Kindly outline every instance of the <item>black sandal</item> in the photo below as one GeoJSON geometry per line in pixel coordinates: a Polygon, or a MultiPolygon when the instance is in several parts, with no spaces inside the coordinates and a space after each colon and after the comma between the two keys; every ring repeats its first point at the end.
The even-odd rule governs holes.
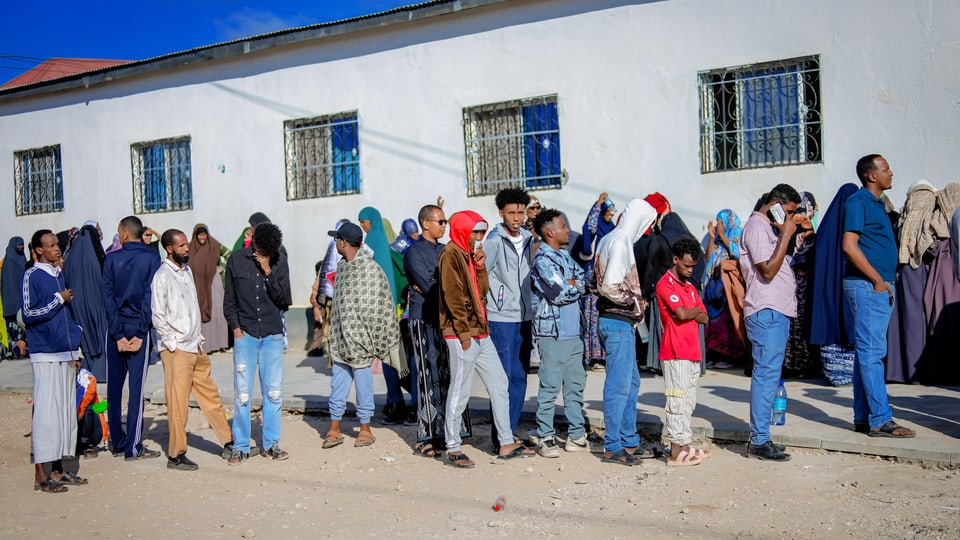
{"type": "Polygon", "coordinates": [[[498,454],[497,459],[505,460],[509,460],[517,458],[528,457],[536,454],[525,448],[523,444],[521,444],[515,448],[505,455],[498,454]]]}
{"type": "Polygon", "coordinates": [[[878,428],[871,431],[867,434],[871,437],[909,438],[915,437],[915,432],[912,430],[901,426],[892,420],[890,420],[878,428]]]}
{"type": "Polygon", "coordinates": [[[414,455],[417,455],[436,459],[440,459],[442,456],[440,451],[433,447],[432,443],[429,441],[421,441],[414,446],[414,455]]]}
{"type": "Polygon", "coordinates": [[[447,454],[447,459],[450,465],[454,466],[458,468],[467,469],[471,469],[475,467],[475,463],[466,455],[462,453],[458,454],[447,454]]]}
{"type": "Polygon", "coordinates": [[[636,460],[641,459],[658,459],[663,456],[663,452],[660,448],[654,447],[652,448],[640,446],[630,448],[623,449],[636,460]]]}
{"type": "Polygon", "coordinates": [[[639,460],[625,450],[622,449],[612,453],[608,457],[605,453],[601,459],[602,462],[609,463],[613,463],[628,466],[636,465],[639,460]]]}
{"type": "Polygon", "coordinates": [[[47,478],[47,479],[38,484],[34,484],[34,490],[44,493],[63,493],[68,491],[67,487],[55,481],[51,478],[47,478]]]}
{"type": "Polygon", "coordinates": [[[86,485],[89,483],[88,479],[80,477],[74,474],[65,471],[57,482],[62,485],[68,485],[79,486],[86,485]]]}

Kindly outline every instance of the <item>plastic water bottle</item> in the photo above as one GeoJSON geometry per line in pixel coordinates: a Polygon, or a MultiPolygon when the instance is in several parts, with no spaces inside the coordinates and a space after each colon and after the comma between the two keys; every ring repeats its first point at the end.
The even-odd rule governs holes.
{"type": "Polygon", "coordinates": [[[787,393],[782,380],[781,380],[775,394],[775,398],[773,404],[771,425],[777,425],[778,426],[785,425],[787,405],[787,393]]]}
{"type": "Polygon", "coordinates": [[[496,512],[498,512],[505,508],[506,500],[504,496],[499,496],[496,500],[492,508],[496,512]]]}

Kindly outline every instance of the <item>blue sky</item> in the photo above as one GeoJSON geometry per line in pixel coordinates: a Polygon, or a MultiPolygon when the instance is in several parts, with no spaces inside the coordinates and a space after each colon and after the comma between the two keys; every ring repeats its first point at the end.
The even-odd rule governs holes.
{"type": "Polygon", "coordinates": [[[415,3],[420,0],[276,0],[272,1],[234,0],[140,0],[117,1],[36,0],[11,0],[4,3],[0,26],[0,85],[49,58],[89,58],[137,60],[286,28],[331,21],[372,13],[415,3]]]}

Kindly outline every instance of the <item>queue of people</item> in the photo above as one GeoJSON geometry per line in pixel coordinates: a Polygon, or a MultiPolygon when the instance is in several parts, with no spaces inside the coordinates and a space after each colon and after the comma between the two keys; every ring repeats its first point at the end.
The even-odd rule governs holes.
{"type": "MultiPolygon", "coordinates": [[[[913,437],[914,431],[894,421],[886,396],[889,320],[907,301],[903,291],[922,281],[899,267],[925,268],[937,278],[924,281],[936,306],[925,313],[930,336],[940,336],[958,292],[957,237],[959,191],[952,188],[934,196],[942,221],[918,223],[913,203],[898,221],[885,195],[894,177],[885,158],[871,153],[856,163],[860,189],[842,186],[819,226],[815,196],[781,183],[762,196],[745,222],[731,209],[720,210],[703,240],[695,238],[664,195],[656,193],[627,201],[619,211],[605,192],[592,207],[578,236],[564,215],[519,188],[503,188],[494,199],[501,222],[492,225],[471,209],[446,215],[440,199],[404,222],[399,236],[373,206],[337,222],[310,296],[316,326],[309,349],[327,357],[332,370],[329,427],[321,446],[327,450],[345,442],[341,426],[351,385],[355,387],[361,428],[353,446],[375,444],[373,372],[381,367],[388,389],[385,424],[416,424],[415,453],[464,469],[477,465],[461,448],[472,430],[468,404],[475,374],[482,380],[490,397],[493,446],[497,458],[560,457],[560,451],[598,453],[602,462],[630,466],[661,451],[642,445],[636,422],[641,368],[661,371],[665,380],[667,466],[694,466],[711,457],[709,451],[692,446],[691,420],[696,404],[696,381],[708,364],[721,370],[743,360],[751,379],[748,455],[779,462],[791,459],[785,448],[770,441],[770,413],[777,384],[784,376],[816,376],[830,346],[843,346],[852,357],[853,430],[875,437],[913,437]],[[602,443],[588,437],[582,407],[587,367],[604,371],[602,443]],[[536,436],[526,440],[517,431],[534,347],[539,357],[536,436]],[[568,429],[562,440],[554,427],[555,401],[562,394],[568,429]],[[826,337],[812,320],[839,320],[838,331],[826,337]]],[[[261,455],[279,461],[290,457],[280,446],[286,313],[292,303],[287,256],[280,229],[257,211],[231,253],[200,223],[190,237],[172,228],[151,243],[154,234],[134,215],[123,219],[117,229],[119,247],[102,252],[100,226],[92,221],[62,239],[49,230],[36,231],[26,248],[21,237],[10,240],[3,266],[4,344],[33,363],[35,489],[53,494],[84,483],[75,464],[77,432],[74,380],[78,363],[107,377],[110,449],[130,461],[157,458],[161,453],[143,446],[143,385],[152,350],[160,351],[169,413],[168,468],[194,471],[198,466],[186,456],[186,415],[191,393],[216,433],[229,466],[241,465],[256,447],[250,432],[254,373],[259,375],[263,399],[261,455]],[[235,395],[232,425],[227,422],[206,352],[228,348],[232,340],[235,395]],[[127,381],[126,421],[119,405],[127,381]]],[[[926,187],[916,187],[907,201],[927,195],[926,187]]],[[[901,315],[897,327],[906,342],[901,315]]]]}

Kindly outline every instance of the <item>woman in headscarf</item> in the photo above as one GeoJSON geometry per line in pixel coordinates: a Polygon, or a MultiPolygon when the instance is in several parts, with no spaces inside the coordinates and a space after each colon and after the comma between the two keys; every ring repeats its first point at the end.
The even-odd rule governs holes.
{"type": "Polygon", "coordinates": [[[419,228],[416,221],[413,219],[405,219],[402,224],[400,233],[396,238],[394,242],[390,244],[391,249],[398,253],[403,254],[409,246],[419,238],[419,228]]]}
{"type": "Polygon", "coordinates": [[[205,224],[197,223],[194,228],[188,248],[190,267],[193,273],[201,314],[201,332],[205,339],[204,347],[206,351],[214,352],[228,347],[229,330],[223,311],[224,288],[221,276],[222,268],[230,251],[213,237],[205,224]]]}
{"type": "MultiPolygon", "coordinates": [[[[599,198],[591,208],[582,227],[582,233],[576,241],[569,242],[577,247],[578,252],[573,254],[583,266],[585,271],[585,283],[590,283],[595,264],[594,257],[596,247],[600,240],[614,229],[615,225],[613,219],[616,213],[615,205],[606,192],[600,194],[599,198]]],[[[597,303],[598,295],[592,291],[580,298],[585,320],[584,338],[584,352],[587,365],[598,371],[603,371],[605,367],[605,353],[600,340],[599,333],[597,303]]]]}
{"type": "Polygon", "coordinates": [[[6,336],[3,343],[3,349],[10,354],[18,357],[22,355],[22,350],[14,348],[17,341],[22,341],[24,332],[16,323],[17,313],[22,307],[22,284],[27,262],[25,254],[25,245],[23,237],[12,237],[8,243],[0,276],[0,287],[2,287],[2,309],[6,336]]]}
{"type": "Polygon", "coordinates": [[[815,236],[814,223],[818,213],[818,206],[812,193],[801,192],[801,203],[796,212],[803,220],[798,226],[793,240],[791,265],[796,279],[797,317],[791,319],[789,335],[782,371],[782,378],[797,377],[818,378],[821,373],[819,351],[814,347],[809,346],[809,307],[812,290],[810,284],[813,278],[815,236]]]}
{"type": "Polygon", "coordinates": [[[745,352],[745,345],[735,327],[729,306],[722,276],[722,262],[728,260],[737,261],[739,257],[739,250],[742,231],[742,224],[740,218],[733,210],[723,209],[716,216],[716,222],[712,221],[708,224],[709,240],[705,256],[707,260],[706,267],[702,280],[704,284],[703,298],[710,319],[706,329],[706,342],[708,354],[713,353],[719,354],[723,358],[707,366],[719,369],[727,369],[734,366],[726,360],[741,358],[745,352]]]}
{"type": "MultiPolygon", "coordinates": [[[[360,225],[367,234],[363,242],[372,249],[374,259],[385,273],[393,298],[393,305],[397,307],[400,303],[400,292],[396,284],[392,251],[389,246],[383,219],[379,211],[372,207],[365,207],[359,212],[358,219],[360,225]]],[[[388,417],[385,421],[388,425],[403,423],[407,418],[407,410],[403,397],[399,374],[397,370],[383,362],[383,373],[387,388],[387,403],[384,409],[384,414],[388,417]]]]}
{"type": "Polygon", "coordinates": [[[853,342],[853,319],[843,293],[843,282],[847,261],[842,249],[844,206],[846,202],[860,188],[852,182],[840,187],[825,213],[818,229],[817,255],[814,259],[812,289],[810,297],[810,327],[809,344],[820,346],[822,365],[828,380],[836,386],[851,383],[853,374],[853,348],[848,346],[853,342]]]}
{"type": "Polygon", "coordinates": [[[121,245],[119,234],[114,234],[113,238],[112,243],[105,251],[105,255],[107,255],[122,248],[122,243],[121,245]]]}
{"type": "Polygon", "coordinates": [[[73,290],[73,299],[70,304],[73,317],[83,329],[80,346],[83,354],[81,366],[91,372],[98,382],[105,382],[107,374],[106,353],[108,326],[102,293],[102,269],[105,256],[100,239],[100,234],[94,222],[87,222],[80,230],[77,236],[64,256],[64,276],[66,287],[73,290]]]}

